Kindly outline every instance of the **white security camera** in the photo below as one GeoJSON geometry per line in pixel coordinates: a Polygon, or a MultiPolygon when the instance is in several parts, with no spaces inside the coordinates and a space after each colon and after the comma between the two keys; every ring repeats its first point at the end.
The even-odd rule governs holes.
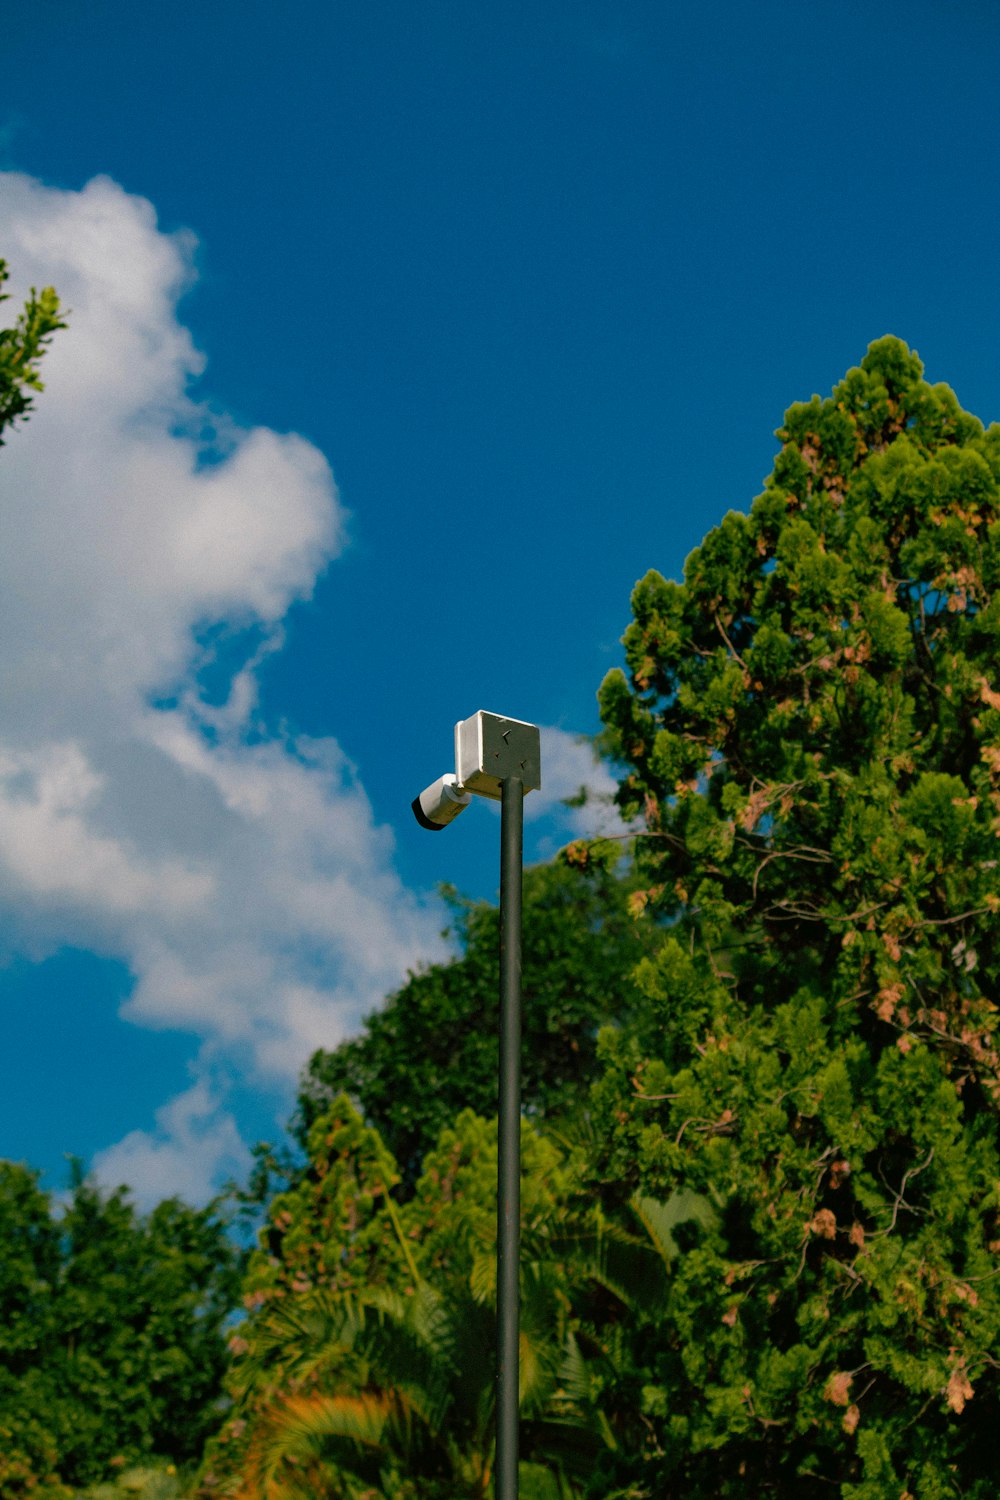
{"type": "Polygon", "coordinates": [[[456,774],[442,776],[410,804],[418,821],[427,830],[438,831],[455,819],[471,800],[471,793],[496,801],[502,800],[502,786],[507,778],[517,778],[525,794],[541,787],[540,734],[538,726],[479,710],[468,719],[457,723],[455,729],[456,774]]]}
{"type": "Polygon", "coordinates": [[[425,789],[412,803],[413,812],[421,826],[431,831],[440,831],[457,817],[470,804],[471,796],[460,784],[455,774],[446,774],[425,789]]]}

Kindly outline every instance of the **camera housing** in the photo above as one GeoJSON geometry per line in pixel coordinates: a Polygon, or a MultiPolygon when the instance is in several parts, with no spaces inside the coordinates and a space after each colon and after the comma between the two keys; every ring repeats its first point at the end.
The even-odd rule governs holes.
{"type": "Polygon", "coordinates": [[[515,776],[521,781],[524,794],[541,786],[540,755],[540,730],[535,725],[482,711],[455,725],[456,773],[444,775],[423,791],[410,805],[419,824],[430,831],[441,831],[469,805],[472,793],[492,800],[502,800],[502,781],[515,776]]]}
{"type": "Polygon", "coordinates": [[[541,787],[540,758],[540,732],[536,725],[483,711],[455,725],[456,774],[460,783],[470,791],[493,800],[501,799],[501,781],[508,776],[517,776],[522,782],[525,793],[541,787]]]}
{"type": "Polygon", "coordinates": [[[470,803],[472,796],[461,787],[455,774],[446,774],[425,789],[411,804],[415,816],[420,825],[430,831],[440,831],[456,818],[470,803]]]}

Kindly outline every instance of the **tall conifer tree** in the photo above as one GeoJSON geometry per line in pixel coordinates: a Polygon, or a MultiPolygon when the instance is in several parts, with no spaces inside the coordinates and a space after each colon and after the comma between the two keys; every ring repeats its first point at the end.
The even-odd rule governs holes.
{"type": "Polygon", "coordinates": [[[678,1497],[801,1495],[807,1483],[862,1500],[995,1495],[1000,1316],[999,998],[1000,952],[1000,426],[985,430],[897,339],[884,338],[831,394],[788,411],[773,472],[748,515],[730,513],[689,558],[680,584],[650,572],[636,587],[625,642],[628,672],[611,672],[599,694],[610,754],[623,769],[620,804],[649,828],[638,841],[649,907],[674,923],[669,939],[640,973],[649,1006],[643,1026],[604,1036],[605,1177],[663,1196],[685,1186],[714,1197],[721,1218],[681,1257],[661,1319],[637,1336],[635,1378],[616,1397],[634,1416],[634,1436],[593,1492],[678,1497]]]}

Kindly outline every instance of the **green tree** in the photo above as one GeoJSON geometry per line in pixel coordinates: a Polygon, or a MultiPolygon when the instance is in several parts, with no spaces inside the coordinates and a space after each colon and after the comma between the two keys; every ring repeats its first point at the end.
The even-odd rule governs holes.
{"type": "Polygon", "coordinates": [[[106,1195],[85,1180],[78,1182],[61,1224],[64,1258],[58,1298],[59,1330],[65,1347],[64,1389],[74,1404],[72,1430],[62,1434],[60,1471],[75,1483],[100,1476],[111,1457],[168,1456],[181,1464],[197,1458],[207,1434],[216,1424],[226,1350],[223,1327],[237,1298],[240,1258],[213,1206],[194,1210],[176,1199],[163,1200],[146,1216],[138,1215],[124,1188],[106,1195]]]}
{"type": "MultiPolygon", "coordinates": [[[[52,1339],[54,1327],[53,1296],[59,1273],[59,1236],[50,1216],[48,1198],[38,1187],[36,1174],[7,1161],[0,1161],[0,1438],[0,1495],[21,1494],[53,1474],[58,1453],[45,1417],[47,1391],[39,1379],[36,1351],[52,1339]]],[[[42,390],[37,364],[53,334],[62,324],[57,296],[51,287],[37,294],[34,289],[12,328],[0,329],[0,446],[4,428],[27,415],[32,405],[32,391],[42,390]]],[[[2,290],[9,278],[7,263],[0,258],[0,302],[10,300],[2,290]]]]}
{"type": "MultiPolygon", "coordinates": [[[[309,1133],[310,1169],[293,1190],[276,1196],[245,1282],[249,1316],[233,1335],[234,1360],[229,1380],[234,1410],[208,1453],[202,1483],[206,1494],[270,1500],[418,1500],[485,1500],[492,1492],[496,1261],[496,1124],[466,1111],[441,1133],[407,1202],[394,1203],[395,1163],[343,1096],[309,1133]]],[[[633,1205],[631,1230],[607,1222],[579,1177],[582,1163],[527,1124],[523,1160],[521,1397],[525,1500],[572,1500],[598,1455],[618,1441],[601,1411],[601,1395],[621,1345],[621,1329],[642,1309],[647,1319],[663,1301],[667,1264],[677,1252],[670,1230],[709,1212],[702,1199],[633,1205]]]]}
{"type": "MultiPolygon", "coordinates": [[[[492,904],[463,902],[451,895],[461,956],[417,973],[366,1022],[362,1033],[331,1052],[317,1051],[310,1061],[300,1088],[299,1136],[303,1144],[312,1122],[342,1090],[352,1098],[399,1162],[406,1183],[413,1184],[424,1152],[464,1107],[487,1117],[496,1109],[498,1057],[498,911],[492,904]]],[[[651,946],[650,934],[629,916],[630,884],[599,868],[585,874],[558,864],[526,870],[523,901],[524,951],[523,1096],[528,1117],[551,1121],[579,1111],[594,1073],[597,1031],[608,1020],[625,1020],[634,1001],[630,972],[651,946]]]]}
{"type": "Polygon", "coordinates": [[[51,1217],[49,1199],[38,1186],[36,1173],[7,1161],[0,1161],[0,1497],[19,1497],[55,1475],[59,1451],[51,1424],[50,1402],[59,1399],[48,1373],[40,1366],[39,1351],[52,1348],[59,1334],[55,1302],[60,1270],[59,1230],[51,1217]]]}
{"type": "MultiPolygon", "coordinates": [[[[32,288],[28,299],[12,327],[0,329],[0,445],[4,442],[2,430],[19,419],[27,419],[33,404],[32,393],[44,389],[39,374],[39,362],[56,331],[66,326],[61,316],[58,296],[52,287],[48,287],[39,292],[32,288]]],[[[9,300],[9,295],[1,292],[9,277],[7,263],[0,258],[0,302],[9,300]]]]}
{"type": "Polygon", "coordinates": [[[985,430],[897,339],[880,339],[830,396],[789,409],[773,473],[747,516],[731,512],[688,559],[681,584],[651,572],[636,586],[625,644],[629,674],[611,672],[599,694],[609,752],[623,768],[621,807],[646,818],[648,835],[638,841],[649,903],[672,930],[638,975],[647,1002],[633,1027],[603,1034],[597,1109],[609,1140],[600,1165],[606,1193],[694,1191],[715,1195],[721,1213],[680,1259],[654,1335],[632,1350],[637,1375],[607,1400],[634,1432],[595,1480],[594,1495],[718,1496],[797,1495],[816,1482],[859,1500],[993,1495],[1000,1308],[1000,1158],[997,1139],[1000,864],[1000,426],[985,430]]]}
{"type": "Polygon", "coordinates": [[[0,1498],[13,1500],[43,1483],[87,1484],[113,1472],[114,1464],[156,1455],[182,1463],[195,1459],[209,1430],[216,1426],[225,1346],[223,1327],[236,1299],[240,1257],[213,1208],[195,1210],[171,1199],[144,1216],[137,1214],[124,1189],[105,1195],[77,1175],[66,1207],[60,1212],[27,1168],[0,1161],[0,1498]]]}

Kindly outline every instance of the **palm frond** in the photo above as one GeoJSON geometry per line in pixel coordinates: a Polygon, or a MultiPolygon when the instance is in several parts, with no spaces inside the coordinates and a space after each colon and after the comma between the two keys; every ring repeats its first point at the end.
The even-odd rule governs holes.
{"type": "Polygon", "coordinates": [[[360,1445],[377,1446],[382,1444],[388,1424],[402,1429],[410,1424],[413,1415],[397,1392],[378,1391],[349,1395],[345,1394],[331,1395],[317,1394],[290,1396],[283,1399],[277,1407],[272,1419],[275,1453],[283,1457],[310,1457],[327,1439],[336,1438],[360,1445]]]}
{"type": "Polygon", "coordinates": [[[558,1466],[573,1480],[585,1479],[590,1473],[602,1453],[615,1444],[606,1423],[594,1422],[588,1424],[548,1417],[526,1421],[522,1425],[522,1447],[526,1457],[532,1454],[543,1456],[546,1464],[558,1466]]]}
{"type": "Polygon", "coordinates": [[[718,1214],[710,1199],[691,1190],[677,1190],[664,1202],[639,1194],[632,1196],[631,1206],[644,1228],[658,1254],[668,1268],[680,1253],[672,1231],[682,1224],[694,1221],[709,1231],[718,1225],[718,1214]]]}
{"type": "Polygon", "coordinates": [[[364,1392],[357,1394],[319,1394],[288,1396],[274,1403],[259,1423],[249,1450],[237,1500],[299,1500],[328,1490],[326,1483],[320,1490],[320,1473],[330,1469],[323,1459],[335,1459],[339,1449],[351,1470],[360,1451],[378,1457],[389,1439],[407,1439],[414,1417],[396,1392],[364,1392]]]}
{"type": "Polygon", "coordinates": [[[551,1340],[543,1338],[533,1338],[530,1332],[522,1326],[519,1339],[519,1397],[522,1410],[528,1413],[541,1411],[547,1404],[555,1387],[559,1352],[552,1347],[551,1340]]]}
{"type": "Polygon", "coordinates": [[[491,1247],[488,1251],[477,1254],[473,1261],[469,1282],[471,1292],[477,1302],[495,1304],[497,1283],[497,1262],[495,1248],[491,1247]]]}
{"type": "Polygon", "coordinates": [[[574,1334],[570,1331],[566,1338],[557,1376],[558,1385],[556,1402],[583,1410],[590,1402],[592,1387],[591,1371],[574,1334]]]}

